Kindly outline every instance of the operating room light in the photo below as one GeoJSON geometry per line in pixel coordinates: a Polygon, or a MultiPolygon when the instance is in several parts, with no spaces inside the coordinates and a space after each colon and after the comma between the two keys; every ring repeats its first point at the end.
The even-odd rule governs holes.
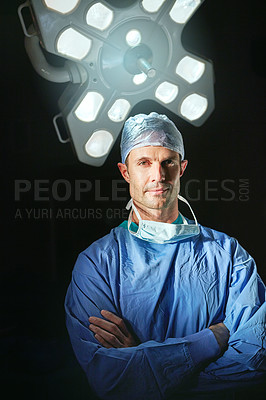
{"type": "Polygon", "coordinates": [[[37,0],[27,0],[17,9],[25,37],[25,47],[35,71],[44,78],[52,82],[67,83],[58,101],[58,112],[53,119],[56,133],[61,143],[70,142],[79,161],[94,166],[103,165],[122,129],[126,119],[141,101],[155,101],[166,109],[163,113],[171,112],[194,126],[200,126],[208,119],[214,108],[214,85],[213,66],[211,61],[194,54],[182,46],[182,33],[186,24],[204,0],[120,0],[37,0]],[[22,12],[24,8],[28,8],[32,17],[32,25],[26,26],[22,12]],[[53,65],[49,60],[48,53],[53,54],[53,65]]]}
{"type": "Polygon", "coordinates": [[[109,151],[113,143],[113,138],[110,132],[104,130],[100,130],[95,132],[94,132],[90,138],[85,145],[85,149],[88,155],[92,157],[98,158],[103,156],[107,154],[109,151]]]}
{"type": "Polygon", "coordinates": [[[138,74],[133,77],[133,81],[135,85],[139,85],[145,82],[147,78],[147,75],[144,73],[140,73],[142,74],[138,74]]]}
{"type": "Polygon", "coordinates": [[[203,74],[205,70],[205,65],[204,63],[193,58],[189,56],[185,56],[178,64],[176,69],[176,73],[184,79],[190,83],[193,83],[199,80],[203,74]]]}
{"type": "Polygon", "coordinates": [[[169,82],[164,82],[160,84],[156,90],[155,95],[159,100],[166,104],[170,103],[175,100],[176,97],[178,93],[178,87],[175,85],[169,82]]]}
{"type": "Polygon", "coordinates": [[[176,23],[183,24],[187,22],[190,17],[199,5],[200,5],[201,1],[199,0],[177,0],[172,8],[170,12],[170,16],[176,23]]]}
{"type": "Polygon", "coordinates": [[[78,60],[82,60],[85,56],[86,57],[91,47],[92,41],[90,38],[86,37],[72,28],[68,28],[61,33],[58,39],[57,44],[57,49],[60,54],[71,57],[78,60]]]}
{"type": "Polygon", "coordinates": [[[154,13],[158,11],[162,5],[166,0],[143,0],[142,2],[143,8],[147,11],[151,13],[154,13]]]}
{"type": "Polygon", "coordinates": [[[130,109],[130,104],[127,100],[123,99],[119,99],[115,101],[110,110],[108,112],[108,117],[114,122],[119,122],[124,121],[130,109]]]}
{"type": "Polygon", "coordinates": [[[126,40],[129,46],[133,47],[138,45],[141,41],[141,35],[139,31],[135,29],[133,29],[128,32],[126,36],[126,40]]]}
{"type": "Polygon", "coordinates": [[[95,120],[98,114],[104,100],[103,96],[100,94],[96,92],[88,92],[76,110],[75,113],[78,119],[85,122],[90,122],[95,120]]]}
{"type": "Polygon", "coordinates": [[[110,25],[112,21],[113,17],[113,12],[107,7],[100,3],[96,3],[91,7],[90,8],[87,13],[86,20],[87,24],[98,29],[102,31],[108,28],[110,25]]]}
{"type": "Polygon", "coordinates": [[[195,93],[186,97],[182,103],[181,108],[180,110],[182,115],[191,121],[197,119],[203,115],[207,109],[208,103],[207,99],[204,97],[195,93]]]}
{"type": "Polygon", "coordinates": [[[60,13],[65,14],[70,12],[73,11],[78,4],[80,0],[44,0],[44,2],[48,8],[49,8],[60,13]]]}

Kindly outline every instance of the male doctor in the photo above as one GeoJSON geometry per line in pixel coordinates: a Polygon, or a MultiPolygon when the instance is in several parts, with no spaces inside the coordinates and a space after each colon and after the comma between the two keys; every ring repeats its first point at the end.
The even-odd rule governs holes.
{"type": "Polygon", "coordinates": [[[215,398],[226,398],[228,391],[252,382],[259,382],[266,368],[265,355],[265,287],[257,272],[255,262],[236,240],[223,233],[199,225],[191,208],[193,220],[188,220],[179,212],[179,201],[186,201],[180,194],[180,178],[187,167],[182,137],[178,129],[166,116],[153,113],[148,115],[140,114],[127,120],[122,133],[121,146],[122,161],[118,166],[122,175],[129,184],[131,199],[126,208],[131,209],[128,220],[113,229],[110,233],[92,244],[78,256],[65,300],[66,322],[74,352],[88,379],[90,385],[100,399],[127,400],[133,399],[142,400],[215,398]]]}

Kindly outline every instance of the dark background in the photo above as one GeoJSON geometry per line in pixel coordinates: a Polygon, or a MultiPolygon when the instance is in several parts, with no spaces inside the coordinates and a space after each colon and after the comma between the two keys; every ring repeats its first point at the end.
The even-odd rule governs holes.
{"type": "MultiPolygon", "coordinates": [[[[90,399],[86,381],[72,353],[65,327],[63,301],[77,254],[93,241],[107,233],[122,221],[122,212],[116,217],[106,216],[107,209],[122,210],[126,201],[112,198],[112,180],[121,180],[116,164],[120,160],[118,140],[103,168],[94,168],[80,163],[75,157],[69,144],[63,145],[58,142],[52,123],[53,116],[58,113],[57,101],[65,86],[53,84],[40,78],[34,71],[24,50],[23,34],[16,10],[21,1],[1,5],[0,17],[1,35],[1,116],[2,212],[0,304],[1,308],[0,327],[2,379],[1,387],[8,392],[8,399],[26,396],[30,399],[90,399]],[[42,218],[40,213],[47,209],[55,215],[57,211],[72,210],[76,208],[93,210],[88,218],[42,218]],[[52,194],[52,186],[60,178],[71,183],[71,197],[66,201],[57,201],[52,194]],[[88,179],[92,185],[91,191],[82,195],[80,201],[75,200],[74,184],[76,179],[88,179]],[[15,182],[24,179],[32,184],[31,190],[15,200],[15,182]],[[49,187],[49,192],[42,193],[49,200],[37,201],[33,182],[45,180],[41,187],[49,187]],[[95,188],[99,183],[101,199],[95,188]],[[19,208],[22,217],[15,217],[19,208]],[[26,210],[32,210],[28,219],[26,210]]],[[[266,268],[264,264],[265,240],[265,149],[264,145],[265,113],[265,18],[261,2],[250,2],[222,0],[206,0],[187,25],[183,35],[183,44],[190,50],[213,61],[215,70],[216,109],[203,127],[196,128],[168,112],[156,103],[142,101],[131,113],[156,111],[165,112],[174,120],[183,134],[189,166],[183,179],[181,193],[187,196],[201,224],[223,231],[237,238],[242,246],[255,258],[260,275],[266,280],[266,268]],[[248,199],[244,202],[241,196],[241,178],[247,182],[248,199]]],[[[64,186],[60,190],[63,198],[64,186]]],[[[127,196],[121,192],[119,196],[127,196]]]]}

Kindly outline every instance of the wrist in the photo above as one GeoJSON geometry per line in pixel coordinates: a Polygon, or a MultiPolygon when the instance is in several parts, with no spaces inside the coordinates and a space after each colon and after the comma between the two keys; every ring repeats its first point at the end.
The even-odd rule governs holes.
{"type": "Polygon", "coordinates": [[[215,337],[215,336],[211,330],[206,328],[206,329],[191,335],[185,337],[189,342],[189,348],[192,359],[195,365],[197,365],[202,362],[210,360],[219,356],[220,352],[220,348],[215,337]]]}

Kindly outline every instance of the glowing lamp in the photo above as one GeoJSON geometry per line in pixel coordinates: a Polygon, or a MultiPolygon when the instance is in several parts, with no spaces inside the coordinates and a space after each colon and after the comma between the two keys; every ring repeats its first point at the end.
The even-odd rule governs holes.
{"type": "Polygon", "coordinates": [[[61,142],[67,142],[61,136],[57,122],[58,118],[63,118],[70,141],[79,160],[84,163],[96,166],[102,166],[120,133],[124,123],[134,106],[142,100],[153,100],[194,126],[200,126],[208,119],[214,108],[213,69],[211,61],[204,59],[189,52],[182,45],[181,36],[185,25],[200,6],[204,0],[125,0],[120,2],[116,0],[102,1],[76,0],[28,0],[17,9],[25,35],[26,50],[35,69],[41,76],[54,82],[70,82],[58,101],[60,111],[53,121],[61,142]],[[45,51],[66,61],[62,67],[51,66],[45,57],[45,51]],[[24,8],[29,8],[33,19],[33,24],[27,28],[23,16],[24,8]]]}

